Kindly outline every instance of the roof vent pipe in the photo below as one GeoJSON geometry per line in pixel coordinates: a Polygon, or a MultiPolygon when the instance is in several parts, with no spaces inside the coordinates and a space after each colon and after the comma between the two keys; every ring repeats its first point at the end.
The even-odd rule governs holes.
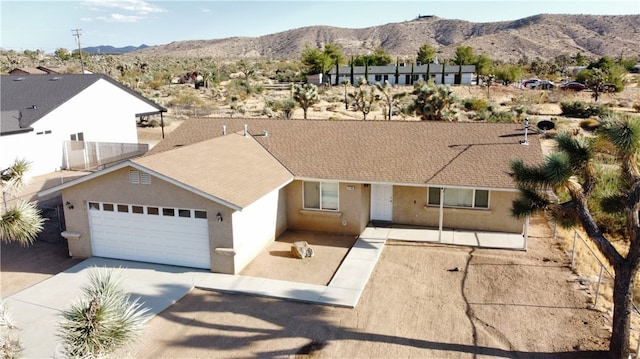
{"type": "Polygon", "coordinates": [[[522,145],[529,145],[527,137],[528,133],[529,123],[529,119],[527,118],[525,118],[524,131],[525,129],[524,136],[524,140],[519,142],[522,145]]]}
{"type": "Polygon", "coordinates": [[[268,137],[269,134],[267,130],[266,129],[263,133],[264,138],[265,137],[268,137]]]}
{"type": "Polygon", "coordinates": [[[223,136],[226,135],[227,131],[226,130],[226,125],[222,125],[222,134],[223,136]]]}
{"type": "Polygon", "coordinates": [[[244,126],[244,136],[247,137],[248,137],[248,126],[246,123],[244,126]]]}

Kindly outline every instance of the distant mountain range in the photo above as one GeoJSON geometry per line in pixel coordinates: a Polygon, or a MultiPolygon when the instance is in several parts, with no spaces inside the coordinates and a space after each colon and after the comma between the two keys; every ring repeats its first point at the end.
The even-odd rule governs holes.
{"type": "MultiPolygon", "coordinates": [[[[370,53],[378,47],[384,48],[390,55],[409,59],[414,58],[420,46],[427,43],[437,50],[439,58],[452,59],[458,46],[471,46],[476,55],[484,54],[493,59],[508,61],[550,59],[562,54],[573,55],[580,53],[586,56],[599,57],[603,56],[633,58],[640,58],[640,15],[559,15],[543,14],[512,21],[477,23],[459,20],[442,19],[436,16],[421,16],[413,20],[360,29],[353,29],[325,26],[310,26],[257,37],[237,37],[221,39],[178,41],[163,45],[147,47],[133,52],[136,56],[211,57],[223,59],[254,58],[297,60],[306,45],[319,48],[330,42],[339,45],[347,56],[370,53]]],[[[630,8],[629,12],[637,12],[637,8],[630,8]]]]}
{"type": "Polygon", "coordinates": [[[105,45],[92,47],[88,47],[81,49],[85,52],[92,54],[123,54],[145,49],[150,46],[144,44],[137,47],[133,46],[120,47],[118,48],[111,46],[105,45]]]}

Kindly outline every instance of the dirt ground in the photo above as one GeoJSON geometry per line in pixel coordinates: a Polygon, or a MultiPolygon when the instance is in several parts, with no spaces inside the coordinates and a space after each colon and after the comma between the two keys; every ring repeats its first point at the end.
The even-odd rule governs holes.
{"type": "MultiPolygon", "coordinates": [[[[142,338],[115,355],[140,358],[200,358],[299,357],[311,353],[315,357],[437,358],[506,357],[549,358],[602,358],[608,345],[610,318],[607,313],[591,309],[593,297],[568,267],[569,259],[553,239],[545,221],[532,221],[528,250],[524,252],[393,241],[387,243],[357,307],[352,309],[292,302],[283,300],[194,289],[180,301],[150,320],[142,338]]],[[[263,252],[242,274],[320,284],[329,280],[356,238],[290,231],[263,252]],[[315,250],[316,256],[302,260],[292,258],[288,253],[292,240],[307,240],[315,250]]],[[[51,243],[40,241],[30,248],[2,244],[1,287],[3,297],[11,295],[77,263],[78,259],[69,259],[64,242],[51,243]]]]}
{"type": "MultiPolygon", "coordinates": [[[[609,319],[605,313],[590,309],[593,301],[568,267],[568,257],[560,251],[544,222],[533,223],[528,252],[497,250],[394,241],[387,244],[358,305],[354,309],[290,302],[282,300],[193,289],[186,297],[151,320],[142,339],[119,355],[147,358],[201,358],[290,357],[312,353],[315,357],[348,358],[461,358],[484,357],[569,358],[602,358],[608,345],[609,319]]],[[[326,274],[312,266],[305,268],[288,263],[283,252],[290,240],[267,249],[243,274],[283,279],[292,278],[309,283],[322,283],[326,274]]],[[[324,254],[344,257],[344,250],[327,250],[313,258],[323,261],[324,254]]]]}

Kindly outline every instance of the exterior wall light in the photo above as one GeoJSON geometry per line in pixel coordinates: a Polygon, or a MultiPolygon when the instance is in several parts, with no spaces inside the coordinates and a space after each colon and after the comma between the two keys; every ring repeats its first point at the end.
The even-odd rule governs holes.
{"type": "Polygon", "coordinates": [[[220,212],[218,212],[216,216],[218,222],[222,222],[223,220],[222,216],[220,212]]]}

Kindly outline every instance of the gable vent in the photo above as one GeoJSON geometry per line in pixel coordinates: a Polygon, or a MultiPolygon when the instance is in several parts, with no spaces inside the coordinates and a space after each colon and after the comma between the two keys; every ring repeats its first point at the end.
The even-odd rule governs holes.
{"type": "Polygon", "coordinates": [[[151,184],[151,178],[150,174],[145,172],[141,172],[140,175],[140,183],[143,184],[151,184]]]}

